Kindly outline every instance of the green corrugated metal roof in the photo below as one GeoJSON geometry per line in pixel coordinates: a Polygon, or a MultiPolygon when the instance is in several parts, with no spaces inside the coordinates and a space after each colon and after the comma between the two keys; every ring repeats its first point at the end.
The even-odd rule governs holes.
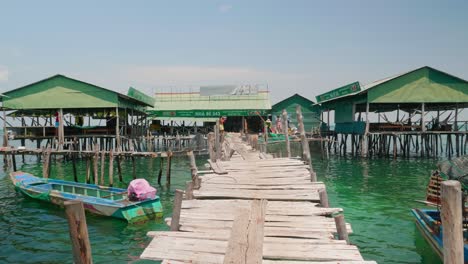
{"type": "Polygon", "coordinates": [[[325,107],[332,108],[344,101],[358,103],[362,103],[368,101],[371,103],[436,103],[464,103],[468,102],[468,81],[427,66],[416,69],[415,70],[387,78],[374,82],[364,86],[364,90],[360,92],[329,100],[321,104],[325,107]]]}
{"type": "Polygon", "coordinates": [[[161,117],[190,117],[201,118],[221,116],[244,116],[260,114],[264,115],[271,109],[271,105],[268,92],[260,92],[256,94],[244,95],[205,96],[202,96],[198,93],[162,93],[156,94],[154,107],[148,110],[148,114],[161,117]]]}
{"type": "Polygon", "coordinates": [[[3,98],[3,107],[11,109],[56,109],[61,108],[65,109],[78,108],[107,108],[116,107],[131,108],[136,110],[143,111],[148,104],[139,100],[108,89],[104,88],[88,83],[61,75],[56,75],[51,77],[19,88],[5,92],[6,97],[3,98]]]}
{"type": "Polygon", "coordinates": [[[457,103],[463,103],[468,101],[468,82],[452,75],[446,73],[426,66],[407,73],[403,74],[369,87],[367,90],[368,96],[368,101],[371,103],[457,103]]]}
{"type": "Polygon", "coordinates": [[[321,122],[320,119],[320,107],[316,106],[313,106],[314,102],[298,94],[293,95],[273,105],[271,111],[273,116],[282,116],[282,111],[284,108],[287,112],[291,122],[297,126],[296,111],[296,106],[300,104],[302,110],[304,127],[307,132],[309,132],[314,128],[319,127],[321,122]]]}

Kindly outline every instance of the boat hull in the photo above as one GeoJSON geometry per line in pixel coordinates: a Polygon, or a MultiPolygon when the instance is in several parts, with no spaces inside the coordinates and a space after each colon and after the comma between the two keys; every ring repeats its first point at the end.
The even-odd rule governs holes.
{"type": "MultiPolygon", "coordinates": [[[[425,239],[439,256],[443,261],[443,247],[442,226],[440,220],[440,211],[432,209],[412,209],[411,211],[415,218],[416,224],[418,228],[425,239]]],[[[468,263],[468,247],[465,243],[464,248],[464,263],[468,263]]]]}
{"type": "Polygon", "coordinates": [[[85,210],[94,214],[105,216],[113,217],[126,220],[131,223],[140,222],[162,217],[163,212],[159,197],[142,201],[135,202],[129,201],[126,197],[126,189],[108,187],[91,184],[78,183],[59,180],[39,178],[27,173],[21,172],[13,172],[10,177],[17,190],[28,197],[52,203],[58,205],[63,206],[65,201],[74,200],[78,200],[83,202],[85,210]]]}

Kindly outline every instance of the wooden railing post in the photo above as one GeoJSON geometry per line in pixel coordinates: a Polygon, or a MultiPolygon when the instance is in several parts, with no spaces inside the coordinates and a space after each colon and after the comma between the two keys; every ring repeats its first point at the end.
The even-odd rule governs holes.
{"type": "Polygon", "coordinates": [[[200,179],[198,176],[198,170],[196,166],[195,156],[193,152],[194,151],[188,151],[187,154],[189,156],[191,173],[193,185],[193,189],[199,189],[200,185],[200,179]]]}
{"type": "Polygon", "coordinates": [[[345,221],[343,213],[338,215],[334,216],[335,223],[338,235],[339,240],[346,240],[347,244],[349,244],[349,239],[345,221]]]}
{"type": "Polygon", "coordinates": [[[80,201],[75,201],[64,201],[65,210],[69,225],[69,229],[70,237],[72,244],[72,248],[74,259],[74,263],[78,263],[83,264],[93,263],[92,259],[91,248],[89,240],[86,220],[83,203],[80,201]]]}
{"type": "Polygon", "coordinates": [[[320,202],[322,207],[327,208],[329,207],[329,203],[328,196],[326,190],[327,189],[321,189],[319,192],[320,202]]]}
{"type": "Polygon", "coordinates": [[[213,162],[217,161],[216,160],[216,153],[214,152],[215,134],[212,132],[211,132],[207,134],[208,148],[210,159],[213,162]]]}
{"type": "Polygon", "coordinates": [[[181,190],[177,189],[175,192],[174,203],[173,208],[173,212],[171,221],[171,225],[170,230],[173,231],[178,231],[179,229],[179,225],[181,210],[182,201],[184,192],[181,190]]]}
{"type": "Polygon", "coordinates": [[[462,215],[462,198],[461,185],[459,181],[451,180],[447,181],[443,181],[441,185],[441,218],[443,230],[443,255],[444,263],[449,263],[460,264],[464,263],[464,243],[463,238],[462,215]]]}
{"type": "Polygon", "coordinates": [[[311,179],[312,183],[317,181],[317,177],[312,165],[310,150],[308,141],[306,136],[303,122],[303,118],[300,105],[297,105],[296,110],[296,112],[299,128],[303,153],[303,155],[306,161],[309,166],[311,179]]]}
{"type": "Polygon", "coordinates": [[[282,114],[283,132],[284,132],[286,145],[287,157],[289,158],[291,157],[291,153],[289,137],[289,133],[287,117],[287,113],[285,109],[283,109],[282,114]]]}

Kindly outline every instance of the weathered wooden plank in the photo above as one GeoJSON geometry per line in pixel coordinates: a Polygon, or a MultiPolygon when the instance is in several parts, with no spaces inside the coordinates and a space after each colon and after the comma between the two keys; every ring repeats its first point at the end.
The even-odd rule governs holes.
{"type": "Polygon", "coordinates": [[[241,208],[232,225],[232,230],[224,260],[224,264],[240,264],[261,263],[263,254],[263,232],[267,202],[264,200],[252,201],[250,212],[241,208]]]}

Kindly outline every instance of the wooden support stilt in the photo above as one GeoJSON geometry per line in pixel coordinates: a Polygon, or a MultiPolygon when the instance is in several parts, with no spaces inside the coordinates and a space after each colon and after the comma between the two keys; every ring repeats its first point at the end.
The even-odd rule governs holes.
{"type": "Polygon", "coordinates": [[[321,189],[319,192],[320,202],[321,206],[325,208],[328,208],[329,206],[328,193],[327,195],[326,189],[321,189]]]}
{"type": "Polygon", "coordinates": [[[97,146],[97,144],[95,144],[95,147],[93,161],[93,168],[94,184],[98,185],[99,184],[98,167],[99,154],[97,146]]]}
{"type": "Polygon", "coordinates": [[[74,260],[74,263],[87,264],[93,263],[92,259],[91,248],[88,235],[88,231],[84,209],[83,203],[80,201],[65,201],[64,203],[66,216],[68,221],[70,238],[72,243],[72,248],[74,260]]]}
{"type": "Polygon", "coordinates": [[[43,178],[48,178],[50,175],[51,156],[51,149],[49,146],[46,151],[44,156],[43,167],[43,178]]]}
{"type": "Polygon", "coordinates": [[[105,182],[104,184],[105,170],[105,152],[103,151],[101,151],[101,169],[100,173],[101,171],[100,185],[104,186],[105,182]]]}
{"type": "Polygon", "coordinates": [[[338,215],[334,216],[335,223],[338,235],[339,240],[346,240],[347,244],[349,244],[349,240],[348,233],[346,228],[346,224],[343,213],[338,215]]]}
{"type": "Polygon", "coordinates": [[[313,168],[311,159],[311,155],[308,141],[306,137],[303,121],[303,118],[300,105],[297,105],[296,109],[296,113],[299,126],[299,130],[300,134],[303,153],[306,162],[309,166],[311,179],[312,183],[317,181],[317,176],[313,168]]]}
{"type": "Polygon", "coordinates": [[[119,179],[119,182],[123,182],[123,178],[121,166],[121,159],[119,155],[116,155],[117,167],[119,179]]]}
{"type": "Polygon", "coordinates": [[[169,186],[171,183],[171,168],[172,156],[172,152],[168,151],[170,152],[167,152],[167,157],[166,174],[166,182],[169,186]]]}
{"type": "Polygon", "coordinates": [[[444,263],[464,263],[464,250],[463,227],[462,223],[463,219],[462,212],[462,196],[461,185],[459,181],[451,180],[443,181],[441,185],[441,213],[442,227],[443,246],[443,255],[444,263]]]}
{"type": "Polygon", "coordinates": [[[192,200],[194,198],[193,196],[193,192],[194,186],[193,181],[187,181],[186,184],[185,198],[188,200],[192,200]]]}
{"type": "Polygon", "coordinates": [[[159,185],[161,185],[161,180],[163,171],[163,167],[164,161],[163,163],[163,159],[161,156],[160,160],[160,164],[159,169],[158,176],[157,180],[159,185]]]}
{"type": "Polygon", "coordinates": [[[132,155],[131,157],[132,163],[132,175],[133,179],[136,179],[137,178],[136,171],[136,163],[135,156],[132,155]]]}
{"type": "Polygon", "coordinates": [[[111,148],[109,152],[109,182],[109,186],[112,187],[113,187],[113,165],[114,161],[113,148],[111,148]]]}
{"type": "Polygon", "coordinates": [[[91,183],[91,161],[89,156],[86,156],[86,183],[91,183]]]}
{"type": "Polygon", "coordinates": [[[13,168],[13,171],[17,171],[16,160],[16,156],[14,152],[11,152],[11,156],[13,168]]]}
{"type": "Polygon", "coordinates": [[[183,193],[185,193],[181,190],[177,189],[175,192],[174,203],[173,208],[173,212],[171,222],[170,230],[173,231],[178,231],[180,227],[179,222],[180,222],[181,206],[182,208],[183,193]]]}
{"type": "Polygon", "coordinates": [[[215,134],[213,132],[209,132],[207,136],[208,146],[208,150],[210,158],[211,161],[214,162],[216,161],[216,154],[214,150],[215,144],[214,146],[215,140],[215,134]]]}
{"type": "Polygon", "coordinates": [[[76,153],[72,153],[71,155],[72,159],[72,163],[73,171],[74,181],[77,182],[78,182],[77,170],[76,165],[76,153]]]}

